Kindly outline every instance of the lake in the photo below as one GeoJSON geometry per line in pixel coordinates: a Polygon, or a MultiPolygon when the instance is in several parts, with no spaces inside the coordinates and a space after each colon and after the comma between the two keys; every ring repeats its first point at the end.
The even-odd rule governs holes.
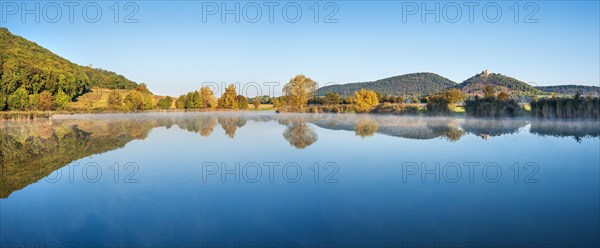
{"type": "Polygon", "coordinates": [[[206,113],[158,113],[55,116],[50,120],[0,122],[1,161],[0,220],[2,247],[388,247],[597,247],[600,243],[600,126],[598,122],[545,121],[533,119],[479,119],[464,117],[410,117],[340,114],[278,114],[263,112],[206,113]]]}

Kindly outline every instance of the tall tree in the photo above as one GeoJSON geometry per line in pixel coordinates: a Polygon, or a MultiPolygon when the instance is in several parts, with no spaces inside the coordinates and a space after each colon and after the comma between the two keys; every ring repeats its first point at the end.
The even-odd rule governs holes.
{"type": "Polygon", "coordinates": [[[237,103],[238,101],[238,108],[241,109],[247,109],[249,104],[247,98],[241,95],[239,95],[236,98],[237,103]]]}
{"type": "Polygon", "coordinates": [[[297,110],[303,111],[304,107],[308,100],[309,96],[315,92],[317,88],[317,83],[311,79],[303,75],[298,75],[293,78],[285,85],[283,89],[283,93],[288,97],[288,105],[297,110]]]}
{"type": "Polygon", "coordinates": [[[200,97],[200,108],[215,108],[217,105],[217,100],[212,90],[207,86],[205,86],[200,88],[200,93],[199,91],[200,97]]]}
{"type": "Polygon", "coordinates": [[[238,103],[236,99],[237,94],[236,93],[235,86],[231,83],[226,89],[225,91],[219,99],[218,102],[218,106],[219,108],[230,109],[237,109],[238,107],[238,103]]]}

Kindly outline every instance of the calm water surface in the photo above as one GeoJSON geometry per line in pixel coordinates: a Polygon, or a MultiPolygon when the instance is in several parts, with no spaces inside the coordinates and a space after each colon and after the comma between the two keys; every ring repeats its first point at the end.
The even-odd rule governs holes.
{"type": "Polygon", "coordinates": [[[513,247],[596,247],[600,245],[600,126],[598,122],[556,122],[521,119],[495,120],[459,118],[403,117],[358,115],[340,115],[276,114],[255,112],[251,113],[190,113],[57,116],[53,119],[23,122],[7,121],[0,123],[1,160],[0,221],[2,247],[83,247],[87,246],[106,247],[346,247],[465,247],[482,246],[513,247]]]}

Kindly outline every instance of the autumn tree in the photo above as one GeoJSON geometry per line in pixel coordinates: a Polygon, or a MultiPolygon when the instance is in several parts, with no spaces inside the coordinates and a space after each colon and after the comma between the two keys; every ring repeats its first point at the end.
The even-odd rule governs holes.
{"type": "Polygon", "coordinates": [[[238,101],[238,108],[241,109],[247,109],[249,104],[247,98],[241,95],[239,95],[236,98],[237,103],[238,101]]]}
{"type": "Polygon", "coordinates": [[[199,91],[200,101],[200,108],[215,108],[217,105],[217,100],[213,92],[210,87],[206,86],[202,86],[199,91]]]}
{"type": "Polygon", "coordinates": [[[370,90],[361,89],[360,91],[355,92],[354,102],[354,106],[357,112],[366,112],[370,110],[378,104],[379,102],[377,95],[374,91],[370,90]]]}
{"type": "Polygon", "coordinates": [[[327,93],[324,100],[324,104],[327,105],[335,105],[340,104],[341,100],[341,96],[339,94],[332,92],[328,92],[330,93],[327,93]]]}
{"type": "Polygon", "coordinates": [[[219,99],[218,102],[218,106],[219,108],[230,109],[237,109],[238,107],[238,103],[236,99],[237,94],[236,93],[235,86],[231,83],[226,89],[225,91],[219,99]]]}
{"type": "Polygon", "coordinates": [[[261,97],[259,96],[255,96],[257,97],[254,97],[253,102],[253,104],[256,110],[257,109],[261,106],[261,97]]]}
{"type": "Polygon", "coordinates": [[[121,95],[118,90],[113,90],[109,93],[108,100],[108,107],[112,109],[120,109],[122,106],[122,102],[123,100],[121,95]]]}
{"type": "Polygon", "coordinates": [[[498,94],[497,99],[497,100],[502,101],[508,101],[510,98],[508,94],[504,92],[502,92],[498,94]]]}
{"type": "Polygon", "coordinates": [[[292,107],[293,109],[303,111],[304,106],[307,102],[310,95],[312,95],[317,88],[317,83],[311,79],[303,75],[297,75],[288,82],[283,88],[283,92],[285,96],[288,96],[288,105],[292,107]]]}
{"type": "Polygon", "coordinates": [[[140,110],[144,110],[146,106],[144,102],[144,98],[142,93],[136,90],[133,90],[125,97],[123,102],[124,102],[125,107],[129,110],[136,111],[140,110]]]}
{"type": "Polygon", "coordinates": [[[404,103],[404,100],[402,96],[399,96],[395,98],[395,102],[398,103],[404,103]]]}
{"type": "Polygon", "coordinates": [[[495,97],[496,90],[493,86],[489,85],[488,85],[483,88],[484,97],[487,98],[491,98],[495,97]]]}
{"type": "Polygon", "coordinates": [[[43,111],[47,111],[54,110],[55,108],[54,98],[50,92],[48,91],[43,91],[42,93],[38,94],[37,107],[39,110],[43,111]]]}
{"type": "Polygon", "coordinates": [[[418,103],[419,102],[418,97],[414,96],[412,99],[412,103],[418,103]]]}

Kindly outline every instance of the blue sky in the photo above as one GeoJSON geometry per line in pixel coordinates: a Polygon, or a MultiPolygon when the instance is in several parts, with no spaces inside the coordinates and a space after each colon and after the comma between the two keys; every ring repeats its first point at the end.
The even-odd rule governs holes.
{"type": "MultiPolygon", "coordinates": [[[[539,85],[571,84],[600,85],[600,6],[598,1],[567,1],[519,2],[516,9],[515,1],[479,2],[416,1],[358,1],[318,2],[318,23],[314,21],[316,1],[297,1],[287,5],[287,15],[283,16],[285,1],[276,6],[270,2],[235,1],[158,1],[118,2],[120,10],[115,23],[115,1],[97,1],[87,7],[87,16],[82,14],[86,1],[73,8],[73,22],[69,21],[69,7],[62,2],[28,1],[4,1],[0,2],[0,24],[15,34],[25,37],[76,63],[115,71],[137,82],[145,82],[155,94],[179,95],[199,88],[204,82],[250,83],[279,82],[275,95],[280,94],[282,86],[295,74],[305,74],[321,84],[369,81],[412,72],[435,72],[458,83],[485,69],[539,85]],[[234,10],[239,3],[239,22],[235,21],[236,14],[229,14],[221,21],[222,6],[234,10]],[[129,19],[138,23],[123,23],[126,17],[136,7],[138,11],[129,19]],[[431,12],[422,22],[423,6],[431,12]],[[269,6],[273,6],[273,22],[269,21],[269,6]],[[302,10],[302,15],[294,20],[296,7],[302,10]],[[257,5],[263,15],[255,22],[256,13],[257,5]],[[329,23],[324,23],[324,19],[337,9],[329,23]],[[95,8],[101,9],[102,15],[96,17],[95,8]],[[471,23],[469,15],[472,2],[473,14],[471,23]],[[56,8],[61,8],[61,15],[57,16],[56,8]],[[495,15],[498,7],[502,15],[495,15]],[[23,6],[31,11],[24,13],[23,6]]],[[[257,94],[250,90],[249,96],[257,94]]]]}

